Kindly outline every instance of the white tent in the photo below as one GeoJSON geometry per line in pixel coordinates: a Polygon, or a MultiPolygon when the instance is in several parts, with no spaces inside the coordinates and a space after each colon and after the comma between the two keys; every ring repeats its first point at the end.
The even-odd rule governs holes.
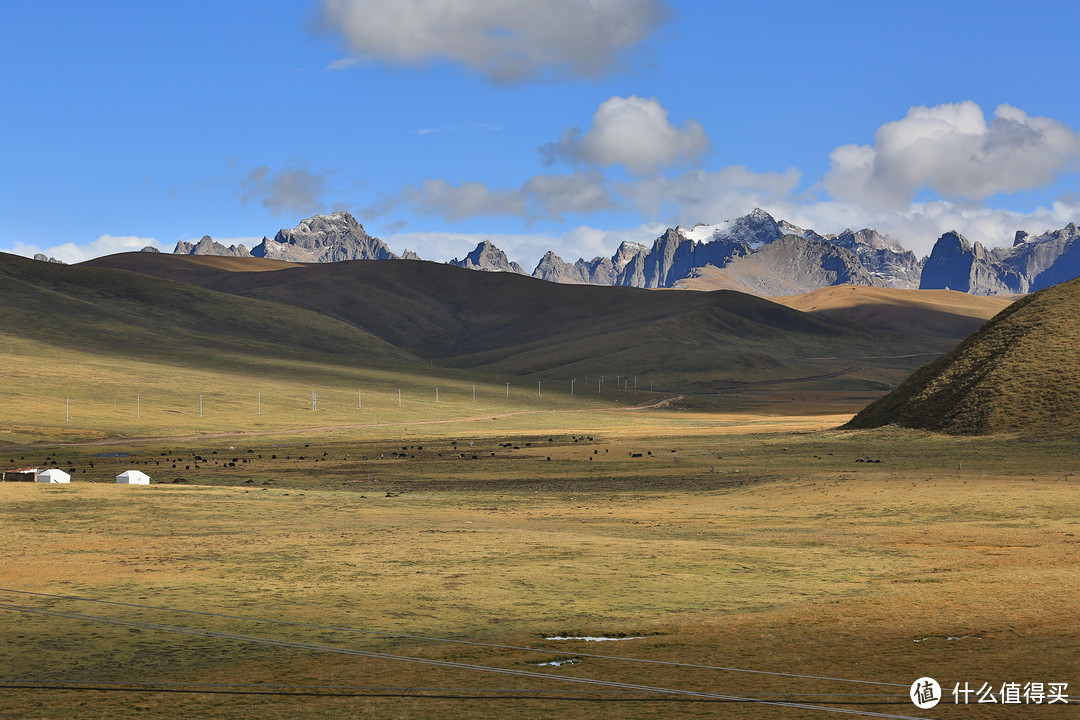
{"type": "Polygon", "coordinates": [[[131,484],[146,485],[150,484],[150,477],[141,471],[135,470],[129,470],[119,474],[116,478],[116,482],[120,484],[131,484]]]}
{"type": "Polygon", "coordinates": [[[36,483],[70,483],[71,478],[69,474],[59,469],[47,469],[37,475],[36,483]]]}

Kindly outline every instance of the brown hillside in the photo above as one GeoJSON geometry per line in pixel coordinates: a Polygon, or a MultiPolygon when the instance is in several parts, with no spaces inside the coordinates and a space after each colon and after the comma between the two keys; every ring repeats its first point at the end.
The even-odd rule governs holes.
{"type": "Polygon", "coordinates": [[[727,291],[700,293],[557,284],[507,273],[483,273],[422,261],[355,261],[287,267],[274,271],[238,271],[248,259],[230,259],[228,266],[214,267],[188,256],[131,253],[96,259],[86,265],[115,267],[193,284],[216,291],[296,306],[351,324],[409,352],[448,366],[482,368],[496,372],[554,374],[569,377],[610,372],[696,380],[734,377],[747,380],[823,374],[852,363],[844,358],[944,352],[949,344],[939,338],[876,332],[839,319],[802,313],[758,297],[727,291]]]}
{"type": "Polygon", "coordinates": [[[1022,296],[977,296],[950,290],[918,290],[844,285],[826,287],[803,295],[769,298],[776,302],[801,311],[849,320],[869,328],[888,331],[926,333],[960,340],[975,331],[985,322],[1022,296]]]}
{"type": "Polygon", "coordinates": [[[1075,309],[1080,306],[1080,278],[1029,295],[1009,306],[953,350],[919,369],[893,392],[865,408],[846,427],[865,428],[893,424],[954,434],[982,434],[1002,432],[1055,435],[1080,433],[1080,320],[1075,309]]]}

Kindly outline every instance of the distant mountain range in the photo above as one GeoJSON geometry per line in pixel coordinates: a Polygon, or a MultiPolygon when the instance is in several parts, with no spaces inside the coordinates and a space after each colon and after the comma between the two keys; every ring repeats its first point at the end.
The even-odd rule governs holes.
{"type": "MultiPolygon", "coordinates": [[[[173,254],[256,257],[294,262],[319,263],[361,259],[379,260],[398,259],[380,239],[370,236],[350,214],[345,212],[335,212],[329,215],[317,215],[302,221],[293,229],[281,229],[272,240],[266,237],[250,251],[243,245],[226,246],[213,240],[210,236],[204,236],[198,243],[178,242],[173,254]]],[[[405,252],[401,259],[420,259],[413,253],[405,252]]]]}
{"type": "MultiPolygon", "coordinates": [[[[797,295],[835,284],[908,289],[951,289],[978,295],[1010,294],[1034,291],[1080,275],[1080,231],[1075,224],[1034,237],[1020,230],[1012,247],[989,250],[953,231],[940,236],[928,258],[922,259],[871,228],[826,235],[776,219],[759,208],[745,216],[717,224],[670,228],[649,246],[624,241],[611,257],[581,258],[571,264],[549,250],[530,275],[550,282],[646,288],[731,289],[762,296],[797,295]]],[[[179,242],[173,253],[265,258],[317,264],[345,260],[421,259],[414,251],[396,255],[379,239],[371,236],[347,211],[310,217],[291,229],[283,229],[250,250],[242,245],[226,246],[205,235],[198,243],[179,242]]],[[[530,274],[493,244],[484,240],[469,254],[448,264],[474,270],[530,274]]]]}

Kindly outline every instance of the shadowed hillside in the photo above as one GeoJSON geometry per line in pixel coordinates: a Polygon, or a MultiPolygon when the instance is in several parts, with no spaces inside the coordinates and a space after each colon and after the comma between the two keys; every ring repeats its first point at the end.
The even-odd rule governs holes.
{"type": "Polygon", "coordinates": [[[950,290],[917,290],[843,285],[826,287],[803,295],[769,298],[775,301],[801,311],[854,321],[870,329],[898,332],[915,332],[962,340],[1019,297],[1011,295],[977,296],[950,290]]]}
{"type": "Polygon", "coordinates": [[[846,427],[865,428],[893,424],[954,434],[982,434],[1004,432],[1039,434],[1075,433],[1080,430],[1080,324],[1075,308],[1080,307],[1080,279],[1046,289],[1015,302],[949,353],[919,369],[897,389],[860,412],[846,427]]]}
{"type": "Polygon", "coordinates": [[[358,327],[400,348],[444,366],[567,377],[602,372],[662,375],[678,380],[724,377],[747,379],[808,375],[833,369],[848,358],[946,350],[949,343],[938,338],[875,332],[850,322],[801,313],[763,299],[729,291],[702,293],[554,284],[506,273],[477,273],[440,264],[412,261],[351,262],[270,268],[255,260],[247,272],[236,258],[215,265],[215,259],[132,253],[97,259],[86,265],[120,267],[151,275],[192,283],[208,289],[310,309],[358,327]]]}
{"type": "Polygon", "coordinates": [[[155,278],[125,270],[48,264],[0,252],[0,276],[4,293],[0,294],[0,333],[34,339],[54,346],[141,359],[210,366],[242,358],[317,359],[336,363],[401,364],[420,365],[414,356],[348,324],[315,312],[254,299],[233,297],[185,283],[155,278]]]}

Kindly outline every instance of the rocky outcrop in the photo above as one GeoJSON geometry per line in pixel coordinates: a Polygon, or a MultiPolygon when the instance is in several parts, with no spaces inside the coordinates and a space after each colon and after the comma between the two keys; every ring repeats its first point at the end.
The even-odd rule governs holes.
{"type": "Polygon", "coordinates": [[[524,275],[528,274],[518,263],[510,261],[505,253],[490,242],[485,240],[478,244],[475,249],[461,260],[455,258],[447,264],[468,269],[484,271],[501,272],[511,272],[524,275]]]}
{"type": "Polygon", "coordinates": [[[252,253],[242,244],[227,246],[214,240],[208,235],[202,237],[196,244],[179,240],[172,254],[225,256],[234,257],[251,257],[252,253]]]}
{"type": "Polygon", "coordinates": [[[733,289],[761,296],[783,296],[804,294],[831,285],[859,285],[872,286],[878,284],[853,253],[826,240],[808,239],[790,233],[750,254],[737,256],[721,269],[710,265],[694,269],[685,277],[676,282],[675,287],[691,289],[733,289]]]}
{"type": "Polygon", "coordinates": [[[62,261],[56,258],[48,256],[42,253],[36,253],[33,258],[34,260],[44,262],[56,264],[67,264],[62,261]]]}
{"type": "Polygon", "coordinates": [[[266,238],[250,252],[253,256],[295,262],[317,263],[350,260],[380,260],[397,258],[382,241],[369,235],[350,213],[339,211],[328,215],[317,215],[302,221],[294,228],[279,230],[273,240],[266,238]]]}
{"type": "MultiPolygon", "coordinates": [[[[563,283],[585,284],[589,282],[579,266],[568,263],[552,251],[548,251],[541,259],[531,275],[550,282],[563,283]]],[[[578,263],[584,263],[580,259],[578,263]]]]}
{"type": "Polygon", "coordinates": [[[872,229],[864,229],[857,231],[847,229],[838,235],[826,237],[833,243],[848,250],[881,286],[908,289],[914,289],[919,287],[923,263],[913,252],[904,249],[872,229]]]}
{"type": "Polygon", "coordinates": [[[1017,233],[1017,241],[1012,248],[1001,250],[1002,264],[1008,266],[1028,281],[1027,291],[1034,292],[1071,279],[1080,276],[1080,230],[1074,222],[1062,229],[1048,232],[1036,237],[1017,233]]]}
{"type": "MultiPolygon", "coordinates": [[[[699,224],[689,229],[678,227],[667,230],[648,247],[637,243],[624,242],[610,259],[579,260],[571,265],[552,253],[546,254],[532,274],[536,277],[555,281],[651,288],[679,287],[682,279],[702,277],[702,268],[722,269],[734,262],[752,255],[784,238],[791,238],[779,251],[768,255],[777,257],[794,252],[800,245],[807,244],[805,262],[812,257],[824,258],[838,255],[820,235],[785,222],[778,223],[764,210],[756,209],[748,215],[714,225],[699,224]]],[[[869,284],[873,281],[870,274],[845,267],[852,253],[846,253],[842,268],[818,266],[814,271],[808,270],[791,282],[769,281],[763,284],[769,287],[801,287],[812,276],[853,277],[869,284]]],[[[750,268],[754,263],[743,263],[742,268],[750,268]]]]}
{"type": "Polygon", "coordinates": [[[1017,232],[1012,247],[987,250],[978,242],[970,243],[962,236],[955,232],[946,233],[938,239],[923,270],[920,289],[937,289],[946,288],[978,295],[1034,292],[1064,281],[1080,276],[1080,231],[1074,223],[1062,229],[1034,236],[1022,231],[1017,232]]]}
{"type": "Polygon", "coordinates": [[[153,246],[145,246],[139,251],[146,253],[160,253],[161,251],[157,248],[153,246]]]}

